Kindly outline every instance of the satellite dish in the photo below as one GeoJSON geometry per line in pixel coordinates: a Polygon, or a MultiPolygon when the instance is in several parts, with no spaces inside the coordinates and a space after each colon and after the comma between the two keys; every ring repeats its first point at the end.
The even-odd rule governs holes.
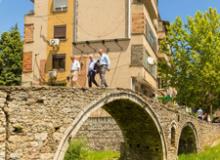
{"type": "Polygon", "coordinates": [[[154,59],[152,57],[148,57],[147,60],[148,64],[153,65],[154,63],[154,59]]]}

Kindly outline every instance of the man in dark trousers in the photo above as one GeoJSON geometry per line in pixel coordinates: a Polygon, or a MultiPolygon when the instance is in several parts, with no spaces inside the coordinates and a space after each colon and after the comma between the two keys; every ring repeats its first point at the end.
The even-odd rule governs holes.
{"type": "Polygon", "coordinates": [[[92,55],[89,55],[89,58],[90,62],[89,60],[88,73],[88,81],[89,87],[92,87],[92,83],[94,83],[98,88],[99,86],[95,79],[96,72],[97,72],[95,67],[96,63],[96,61],[94,60],[92,55]]]}

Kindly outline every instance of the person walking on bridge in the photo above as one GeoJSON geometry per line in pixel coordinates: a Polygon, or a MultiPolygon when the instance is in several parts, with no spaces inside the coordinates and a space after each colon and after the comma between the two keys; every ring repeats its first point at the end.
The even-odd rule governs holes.
{"type": "Polygon", "coordinates": [[[101,81],[101,87],[106,88],[104,87],[108,87],[108,85],[105,78],[106,71],[110,71],[110,60],[108,55],[106,55],[108,54],[104,52],[103,49],[99,49],[99,52],[98,52],[100,56],[99,62],[100,64],[100,68],[99,72],[101,81]]]}
{"type": "Polygon", "coordinates": [[[78,77],[80,69],[81,68],[80,63],[76,58],[77,57],[73,56],[70,58],[72,59],[71,70],[71,87],[78,87],[76,86],[80,87],[78,83],[78,77]]]}
{"type": "Polygon", "coordinates": [[[96,60],[93,59],[93,55],[89,55],[89,58],[90,62],[89,60],[88,73],[88,84],[90,88],[92,87],[92,83],[94,83],[98,88],[99,86],[98,84],[95,79],[96,72],[97,74],[96,60]]]}

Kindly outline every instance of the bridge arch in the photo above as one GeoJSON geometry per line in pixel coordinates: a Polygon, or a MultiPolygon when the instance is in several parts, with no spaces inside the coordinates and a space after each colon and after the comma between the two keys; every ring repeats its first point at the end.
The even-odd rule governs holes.
{"type": "Polygon", "coordinates": [[[156,115],[151,107],[143,98],[132,92],[117,92],[115,93],[111,93],[103,96],[98,100],[94,101],[83,109],[74,120],[70,127],[66,130],[64,136],[61,141],[59,145],[55,155],[54,160],[63,160],[66,151],[68,147],[68,143],[70,138],[75,136],[78,131],[85,121],[87,120],[91,113],[100,108],[103,108],[114,118],[121,130],[127,147],[126,148],[129,152],[129,154],[133,156],[132,159],[140,160],[144,157],[145,159],[166,160],[167,156],[167,152],[164,134],[162,128],[158,119],[156,115]]]}
{"type": "Polygon", "coordinates": [[[183,154],[196,153],[198,150],[198,137],[196,128],[193,123],[189,122],[187,122],[182,128],[180,134],[178,148],[178,155],[183,154]]]}

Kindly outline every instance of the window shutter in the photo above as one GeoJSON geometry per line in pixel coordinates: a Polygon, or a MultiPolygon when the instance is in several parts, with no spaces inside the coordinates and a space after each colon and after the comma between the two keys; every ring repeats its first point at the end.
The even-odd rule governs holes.
{"type": "Polygon", "coordinates": [[[61,25],[63,26],[54,26],[54,38],[62,39],[66,39],[66,25],[61,25]]]}
{"type": "Polygon", "coordinates": [[[25,24],[24,29],[24,43],[29,43],[33,42],[34,27],[34,25],[32,24],[25,24]]]}
{"type": "Polygon", "coordinates": [[[53,5],[54,11],[66,11],[67,9],[67,0],[54,0],[53,2],[54,4],[53,5]]]}
{"type": "Polygon", "coordinates": [[[32,52],[27,52],[23,53],[23,73],[24,73],[32,72],[32,52]]]}

